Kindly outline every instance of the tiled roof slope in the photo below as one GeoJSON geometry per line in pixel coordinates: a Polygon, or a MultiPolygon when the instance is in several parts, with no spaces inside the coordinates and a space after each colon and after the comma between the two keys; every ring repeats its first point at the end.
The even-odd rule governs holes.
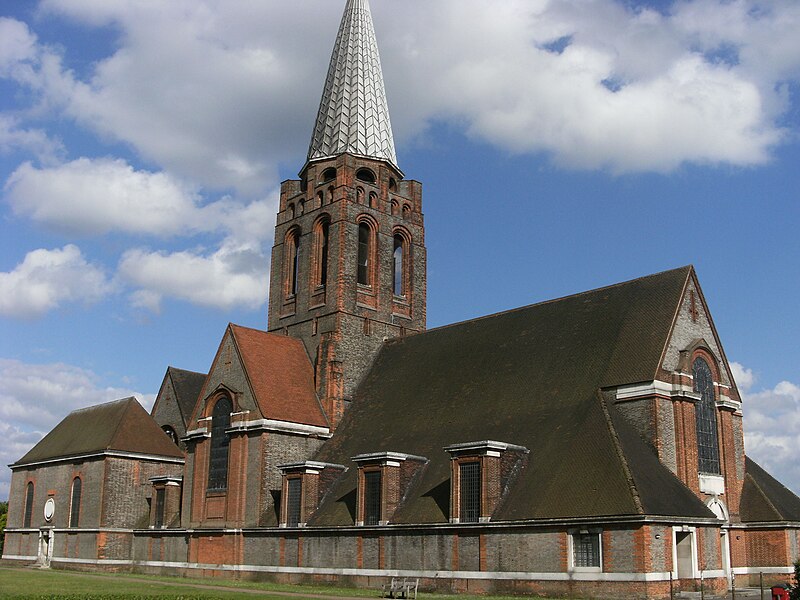
{"type": "Polygon", "coordinates": [[[184,425],[187,426],[190,420],[207,375],[202,373],[179,369],[174,367],[168,367],[168,372],[173,384],[178,405],[184,425]]]}
{"type": "Polygon", "coordinates": [[[355,488],[355,468],[349,458],[362,452],[393,451],[426,456],[430,461],[394,518],[395,523],[446,522],[449,493],[449,457],[442,447],[456,443],[491,439],[525,446],[530,450],[529,461],[496,514],[495,520],[512,520],[647,514],[679,514],[701,517],[713,517],[657,459],[649,447],[599,394],[601,387],[654,380],[691,267],[685,267],[633,281],[442,328],[387,342],[360,388],[336,435],[323,446],[316,459],[352,466],[315,517],[314,525],[352,524],[352,492],[355,488]],[[680,502],[662,502],[659,495],[678,494],[680,502]]]}
{"type": "Polygon", "coordinates": [[[741,517],[744,522],[760,522],[791,521],[800,522],[800,498],[780,483],[750,458],[746,458],[745,469],[746,475],[743,487],[740,508],[741,517]]]}
{"type": "Polygon", "coordinates": [[[396,166],[396,156],[379,55],[368,0],[348,0],[340,26],[331,59],[308,154],[308,160],[332,157],[347,152],[363,156],[385,160],[396,166]]]}
{"type": "Polygon", "coordinates": [[[254,395],[263,418],[323,427],[329,427],[316,394],[313,367],[302,342],[294,338],[231,324],[230,327],[254,395]]]}
{"type": "Polygon", "coordinates": [[[47,460],[107,451],[117,451],[177,458],[183,458],[183,454],[169,439],[135,398],[131,397],[74,411],[68,415],[21,459],[16,462],[14,466],[47,460]]]}

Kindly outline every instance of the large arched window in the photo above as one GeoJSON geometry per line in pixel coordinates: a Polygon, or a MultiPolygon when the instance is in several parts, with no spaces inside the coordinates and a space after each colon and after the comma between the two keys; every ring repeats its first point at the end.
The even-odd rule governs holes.
{"type": "Polygon", "coordinates": [[[404,238],[399,234],[394,234],[393,257],[393,292],[395,296],[404,296],[406,292],[406,264],[407,260],[406,255],[406,246],[404,238]]]}
{"type": "Polygon", "coordinates": [[[701,473],[720,474],[719,444],[717,430],[716,406],[714,390],[713,375],[711,368],[704,358],[698,356],[693,363],[694,391],[701,396],[695,407],[696,417],[696,428],[698,451],[698,468],[701,473]]]}
{"type": "Polygon", "coordinates": [[[360,222],[358,232],[358,252],[357,283],[363,285],[371,285],[371,262],[373,250],[373,233],[369,224],[365,222],[360,222]]]}
{"type": "Polygon", "coordinates": [[[286,260],[285,270],[286,275],[285,280],[286,282],[285,287],[287,296],[294,296],[297,292],[299,269],[299,249],[300,233],[298,229],[291,229],[287,236],[285,244],[286,260]]]}
{"type": "Polygon", "coordinates": [[[75,477],[73,480],[72,485],[70,509],[69,524],[70,527],[79,527],[80,510],[82,487],[82,481],[80,477],[75,477]]]}
{"type": "Polygon", "coordinates": [[[33,482],[28,482],[26,489],[25,506],[23,522],[23,527],[27,528],[31,527],[32,514],[33,510],[34,490],[34,486],[33,482]]]}
{"type": "Polygon", "coordinates": [[[224,396],[216,402],[212,414],[212,421],[210,445],[208,491],[221,491],[227,489],[228,460],[229,448],[229,435],[226,431],[230,426],[230,415],[232,411],[232,404],[229,398],[224,396]]]}

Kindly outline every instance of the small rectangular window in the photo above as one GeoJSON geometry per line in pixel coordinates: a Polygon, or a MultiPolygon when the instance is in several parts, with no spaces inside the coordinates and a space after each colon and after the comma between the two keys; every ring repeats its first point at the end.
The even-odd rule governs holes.
{"type": "Polygon", "coordinates": [[[381,519],[381,475],[380,471],[368,471],[364,473],[364,521],[365,525],[378,525],[381,519]]]}
{"type": "Polygon", "coordinates": [[[460,482],[460,494],[459,521],[467,523],[472,522],[478,522],[480,518],[481,508],[481,474],[479,462],[468,462],[459,464],[460,472],[459,476],[460,482]]]}
{"type": "Polygon", "coordinates": [[[298,477],[287,479],[287,520],[286,525],[289,527],[297,527],[300,522],[301,514],[302,480],[298,477]]]}
{"type": "Polygon", "coordinates": [[[165,506],[165,488],[161,488],[156,490],[155,507],[155,520],[154,525],[156,528],[160,528],[164,526],[165,506]]]}
{"type": "Polygon", "coordinates": [[[573,555],[573,566],[577,568],[601,568],[600,547],[600,533],[578,533],[572,535],[573,555]]]}

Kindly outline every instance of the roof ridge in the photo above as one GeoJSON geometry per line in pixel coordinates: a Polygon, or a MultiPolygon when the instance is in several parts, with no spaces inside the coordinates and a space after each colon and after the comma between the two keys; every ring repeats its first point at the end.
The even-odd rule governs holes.
{"type": "Polygon", "coordinates": [[[612,441],[629,487],[635,508],[639,514],[644,514],[644,511],[640,495],[631,470],[626,458],[615,427],[612,421],[609,410],[602,392],[599,389],[596,393],[596,397],[599,402],[612,441]]]}
{"type": "Polygon", "coordinates": [[[76,409],[72,410],[67,416],[72,414],[81,413],[98,409],[98,408],[105,407],[109,406],[113,404],[119,404],[133,400],[138,402],[138,399],[132,395],[127,397],[113,400],[76,409]]]}
{"type": "Polygon", "coordinates": [[[135,402],[127,402],[127,404],[117,420],[112,434],[109,439],[108,444],[106,449],[112,449],[116,443],[121,430],[121,424],[125,422],[127,415],[133,410],[135,410],[134,406],[138,406],[142,411],[146,412],[144,409],[135,397],[131,397],[125,400],[132,400],[135,402]]]}
{"type": "Polygon", "coordinates": [[[168,371],[177,371],[185,373],[190,373],[200,375],[208,375],[205,373],[203,373],[199,371],[195,371],[187,369],[183,369],[178,367],[175,367],[170,365],[167,367],[168,371]]]}
{"type": "MultiPolygon", "coordinates": [[[[693,270],[694,266],[690,264],[667,270],[604,286],[534,303],[464,320],[428,329],[420,333],[427,333],[464,325],[496,317],[519,312],[540,306],[543,306],[579,297],[629,285],[645,280],[663,276],[669,273],[674,273],[683,270],[693,270]]],[[[406,337],[392,338],[385,343],[396,343],[406,339],[416,337],[417,333],[406,337]]]]}

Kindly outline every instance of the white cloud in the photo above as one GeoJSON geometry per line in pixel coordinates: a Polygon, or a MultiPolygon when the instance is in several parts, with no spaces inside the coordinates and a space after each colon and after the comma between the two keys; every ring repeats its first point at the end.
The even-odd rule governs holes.
{"type": "Polygon", "coordinates": [[[734,361],[729,364],[735,381],[740,392],[745,393],[750,389],[755,382],[756,377],[753,371],[734,361]]]}
{"type": "Polygon", "coordinates": [[[0,272],[0,315],[14,317],[36,317],[56,308],[66,302],[78,302],[91,303],[99,300],[112,291],[112,285],[107,279],[102,269],[87,262],[78,247],[68,244],[62,248],[53,250],[39,249],[28,253],[23,261],[10,272],[0,272]]]}
{"type": "Polygon", "coordinates": [[[228,240],[221,248],[209,254],[195,251],[185,251],[170,253],[134,249],[125,253],[120,261],[119,276],[130,285],[140,288],[131,297],[132,305],[157,312],[160,308],[160,301],[164,296],[187,301],[197,305],[228,309],[238,306],[254,309],[260,307],[267,300],[269,260],[262,252],[260,245],[242,244],[228,240]]]}
{"type": "Polygon", "coordinates": [[[73,410],[121,398],[135,396],[148,411],[155,400],[155,393],[143,394],[123,387],[103,386],[98,376],[89,370],[61,363],[47,364],[30,364],[17,360],[0,358],[0,436],[4,441],[0,448],[0,498],[7,497],[11,472],[4,466],[21,458],[42,436],[73,410]]]}
{"type": "MultiPolygon", "coordinates": [[[[800,386],[789,381],[782,381],[773,388],[744,394],[743,401],[746,449],[747,454],[785,485],[800,495],[800,464],[797,460],[797,450],[800,446],[800,386]]],[[[747,374],[752,378],[752,371],[744,369],[747,374]]],[[[738,367],[732,366],[736,378],[738,367]]]]}
{"type": "Polygon", "coordinates": [[[30,152],[43,164],[52,164],[56,162],[58,157],[64,154],[64,147],[60,141],[51,139],[43,129],[27,129],[19,128],[19,120],[0,113],[0,154],[8,154],[14,151],[19,150],[30,152]]]}

